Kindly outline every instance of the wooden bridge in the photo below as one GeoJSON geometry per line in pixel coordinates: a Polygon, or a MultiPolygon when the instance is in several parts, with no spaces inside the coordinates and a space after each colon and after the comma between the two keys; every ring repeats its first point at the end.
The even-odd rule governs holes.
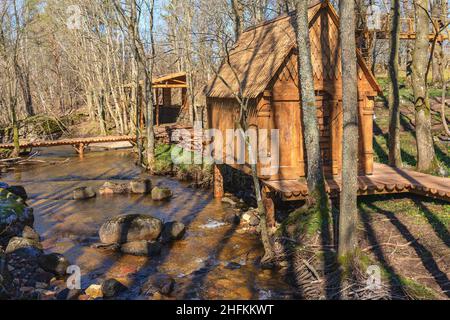
{"type": "MultiPolygon", "coordinates": [[[[363,29],[358,29],[357,32],[365,35],[370,34],[375,34],[377,39],[390,39],[390,34],[391,18],[389,14],[386,14],[381,17],[380,29],[375,30],[363,29]]],[[[415,23],[414,19],[410,18],[401,18],[399,23],[400,25],[400,31],[399,36],[400,40],[414,40],[416,37],[415,23]]],[[[428,26],[424,26],[424,28],[429,28],[429,40],[432,41],[436,37],[436,42],[441,42],[448,39],[448,35],[447,32],[442,32],[436,36],[434,28],[440,29],[441,23],[440,19],[433,19],[428,26]]]]}
{"type": "MultiPolygon", "coordinates": [[[[73,146],[78,154],[83,158],[85,150],[89,145],[94,144],[118,142],[125,142],[136,143],[136,137],[128,135],[121,135],[119,136],[108,136],[86,137],[75,138],[55,140],[48,140],[26,141],[27,142],[21,141],[19,145],[21,150],[28,150],[34,148],[52,147],[61,146],[73,146]]],[[[190,126],[173,123],[171,124],[165,124],[157,126],[154,126],[155,139],[161,143],[168,144],[173,142],[174,138],[179,137],[175,133],[181,130],[185,130],[193,135],[192,127],[190,126]]],[[[183,143],[178,140],[174,140],[180,143],[184,148],[188,148],[190,144],[195,145],[195,141],[189,139],[183,143]]],[[[14,149],[14,143],[4,143],[0,145],[0,149],[14,149]]],[[[142,137],[143,140],[146,137],[142,137]]]]}
{"type": "MultiPolygon", "coordinates": [[[[359,39],[361,52],[364,58],[368,61],[370,55],[369,48],[372,48],[374,39],[385,40],[390,39],[391,18],[389,14],[384,14],[381,18],[379,29],[370,30],[366,27],[357,29],[357,38],[359,39]]],[[[445,40],[448,40],[448,29],[436,34],[436,30],[439,30],[444,27],[440,19],[433,18],[429,23],[430,24],[422,27],[429,29],[428,37],[430,42],[436,41],[437,46],[441,46],[445,40]]],[[[416,39],[416,28],[414,19],[410,18],[401,18],[399,22],[400,26],[399,39],[403,41],[410,41],[416,39]]],[[[360,18],[367,19],[367,16],[360,18]]]]}
{"type": "MultiPolygon", "coordinates": [[[[136,138],[132,136],[103,136],[99,137],[92,137],[80,138],[66,139],[47,141],[21,142],[20,145],[20,149],[28,149],[45,147],[66,146],[73,146],[78,154],[83,158],[85,149],[91,144],[97,143],[120,142],[124,141],[135,142],[136,138]]],[[[10,143],[0,144],[0,149],[14,149],[14,144],[10,143]]]]}

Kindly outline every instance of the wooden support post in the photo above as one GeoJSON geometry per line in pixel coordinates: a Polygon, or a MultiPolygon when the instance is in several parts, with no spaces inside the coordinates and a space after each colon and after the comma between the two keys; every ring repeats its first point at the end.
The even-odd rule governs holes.
{"type": "Polygon", "coordinates": [[[74,145],[74,147],[80,158],[83,159],[84,157],[84,151],[85,147],[86,147],[84,143],[79,143],[78,145],[74,145]]]}
{"type": "Polygon", "coordinates": [[[189,103],[187,97],[187,88],[182,88],[181,93],[182,104],[182,108],[186,110],[189,108],[189,103]]]}
{"type": "Polygon", "coordinates": [[[374,100],[366,97],[360,103],[360,114],[361,122],[360,126],[361,130],[360,143],[361,148],[362,148],[360,156],[362,162],[361,165],[364,175],[373,175],[374,160],[373,141],[373,127],[374,105],[374,100]]]}
{"type": "Polygon", "coordinates": [[[163,107],[170,107],[172,104],[172,93],[171,88],[163,88],[163,107]]]}
{"type": "Polygon", "coordinates": [[[155,89],[155,94],[156,100],[155,98],[156,103],[155,110],[155,115],[156,125],[159,126],[159,111],[160,99],[159,95],[160,91],[157,87],[157,89],[155,89]]]}
{"type": "Polygon", "coordinates": [[[218,199],[219,199],[223,198],[224,194],[224,187],[223,176],[218,165],[215,165],[214,168],[214,197],[218,199]]]}
{"type": "Polygon", "coordinates": [[[80,157],[81,159],[85,157],[84,156],[85,144],[84,143],[80,143],[79,150],[80,148],[80,157]]]}
{"type": "Polygon", "coordinates": [[[275,209],[275,205],[272,197],[268,188],[264,187],[262,191],[262,199],[265,207],[267,224],[268,228],[272,228],[276,226],[275,209]]]}

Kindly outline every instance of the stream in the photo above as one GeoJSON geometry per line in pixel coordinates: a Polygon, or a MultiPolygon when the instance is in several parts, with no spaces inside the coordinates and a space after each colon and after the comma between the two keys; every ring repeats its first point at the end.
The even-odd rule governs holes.
{"type": "Polygon", "coordinates": [[[122,182],[147,176],[134,162],[133,156],[129,150],[86,152],[84,159],[79,159],[71,147],[58,147],[38,150],[37,164],[17,167],[2,176],[1,180],[12,185],[24,185],[29,196],[28,204],[34,209],[35,221],[34,227],[40,233],[45,252],[57,252],[67,257],[71,263],[79,266],[82,273],[82,289],[106,279],[115,278],[128,286],[129,290],[118,298],[125,299],[147,299],[139,294],[142,285],[150,275],[157,273],[165,273],[173,277],[177,284],[170,298],[181,299],[293,299],[295,290],[287,283],[284,277],[278,270],[262,270],[259,266],[259,260],[263,252],[258,236],[249,233],[241,227],[221,223],[224,213],[233,209],[213,198],[211,190],[191,189],[188,185],[166,177],[150,177],[153,184],[170,188],[175,195],[171,201],[162,203],[154,202],[149,196],[129,195],[103,195],[87,201],[71,201],[73,189],[83,186],[99,187],[107,181],[122,182]],[[183,239],[165,247],[158,258],[137,257],[91,248],[93,244],[99,242],[98,229],[109,218],[121,214],[148,214],[166,221],[178,220],[187,225],[187,232],[183,239]]]}

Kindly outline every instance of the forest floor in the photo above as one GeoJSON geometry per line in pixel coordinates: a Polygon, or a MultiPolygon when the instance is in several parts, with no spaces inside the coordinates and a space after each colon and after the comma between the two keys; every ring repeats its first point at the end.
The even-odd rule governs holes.
{"type": "Polygon", "coordinates": [[[393,292],[403,291],[401,296],[413,299],[450,299],[450,293],[450,204],[413,195],[398,195],[396,196],[385,196],[365,197],[359,201],[359,208],[364,236],[359,244],[362,252],[368,258],[364,262],[366,268],[370,265],[378,265],[382,272],[382,282],[393,292]]]}

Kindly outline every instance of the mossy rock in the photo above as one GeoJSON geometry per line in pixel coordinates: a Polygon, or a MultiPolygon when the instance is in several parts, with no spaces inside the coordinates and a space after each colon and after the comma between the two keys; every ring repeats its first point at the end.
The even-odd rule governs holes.
{"type": "Polygon", "coordinates": [[[9,240],[9,238],[16,236],[21,236],[23,230],[26,225],[32,227],[34,221],[33,210],[24,204],[23,199],[5,189],[1,188],[0,189],[0,242],[4,242],[9,240]]]}
{"type": "Polygon", "coordinates": [[[154,187],[152,190],[151,196],[154,201],[160,201],[169,200],[172,196],[173,194],[171,190],[167,188],[154,187]]]}

